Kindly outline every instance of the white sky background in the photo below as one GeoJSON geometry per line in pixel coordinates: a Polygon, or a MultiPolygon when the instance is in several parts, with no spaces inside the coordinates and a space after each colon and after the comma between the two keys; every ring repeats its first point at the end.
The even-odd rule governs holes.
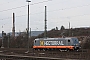
{"type": "MultiPolygon", "coordinates": [[[[47,29],[50,30],[58,26],[59,30],[62,25],[66,28],[68,28],[69,22],[71,23],[71,28],[84,27],[90,26],[90,0],[30,0],[33,1],[29,4],[31,4],[30,7],[30,26],[33,31],[44,31],[44,22],[45,18],[44,16],[45,12],[44,14],[45,4],[47,7],[47,29]],[[41,2],[43,3],[40,3],[41,2]]],[[[3,30],[8,33],[9,32],[13,31],[12,30],[12,14],[14,11],[15,15],[15,31],[19,32],[20,30],[21,32],[26,30],[27,26],[27,5],[26,7],[27,3],[26,0],[0,0],[0,32],[2,32],[2,30],[3,30]],[[22,8],[17,8],[17,7],[21,7],[22,8]],[[25,6],[23,7],[20,6],[25,6]],[[3,25],[3,29],[2,27],[3,25]]]]}

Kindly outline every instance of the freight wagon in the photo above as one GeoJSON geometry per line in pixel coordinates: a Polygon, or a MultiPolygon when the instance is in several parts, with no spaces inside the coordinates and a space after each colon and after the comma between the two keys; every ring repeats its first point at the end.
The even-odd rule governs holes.
{"type": "Polygon", "coordinates": [[[78,50],[80,46],[78,39],[75,37],[69,37],[67,38],[38,38],[34,40],[34,42],[33,49],[38,50],[57,50],[55,49],[62,50],[78,50]]]}

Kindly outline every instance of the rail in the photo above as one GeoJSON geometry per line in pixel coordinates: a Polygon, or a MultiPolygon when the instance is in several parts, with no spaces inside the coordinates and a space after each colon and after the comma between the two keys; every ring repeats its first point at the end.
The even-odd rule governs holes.
{"type": "Polygon", "coordinates": [[[51,60],[49,59],[53,60],[57,60],[55,59],[59,60],[62,59],[60,60],[65,59],[63,60],[68,59],[72,59],[70,60],[75,59],[77,60],[78,59],[82,60],[81,59],[87,60],[90,59],[90,49],[82,49],[77,52],[78,51],[35,51],[32,49],[31,48],[29,53],[24,53],[28,50],[26,49],[19,49],[13,48],[11,49],[0,49],[0,58],[5,59],[3,58],[8,59],[36,59],[41,60],[39,59],[43,60],[41,59],[46,60],[51,60]]]}

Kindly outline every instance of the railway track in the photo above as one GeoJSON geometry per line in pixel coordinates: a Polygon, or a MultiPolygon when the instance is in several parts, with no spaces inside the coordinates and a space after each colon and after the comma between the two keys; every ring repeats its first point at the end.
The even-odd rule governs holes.
{"type": "Polygon", "coordinates": [[[29,53],[25,53],[27,52],[27,49],[21,48],[11,48],[7,49],[9,48],[3,48],[5,49],[0,49],[0,54],[13,55],[19,55],[28,56],[41,57],[48,57],[59,58],[63,58],[76,59],[83,59],[87,60],[90,59],[90,49],[82,49],[77,52],[78,51],[35,51],[32,49],[29,50],[29,53]]]}

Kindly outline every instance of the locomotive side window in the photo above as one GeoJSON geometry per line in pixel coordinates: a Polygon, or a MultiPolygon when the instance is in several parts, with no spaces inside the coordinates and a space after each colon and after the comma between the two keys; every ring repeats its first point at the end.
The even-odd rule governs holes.
{"type": "Polygon", "coordinates": [[[70,42],[70,40],[67,41],[70,42]]]}
{"type": "Polygon", "coordinates": [[[36,44],[36,39],[35,42],[36,44]]]}

